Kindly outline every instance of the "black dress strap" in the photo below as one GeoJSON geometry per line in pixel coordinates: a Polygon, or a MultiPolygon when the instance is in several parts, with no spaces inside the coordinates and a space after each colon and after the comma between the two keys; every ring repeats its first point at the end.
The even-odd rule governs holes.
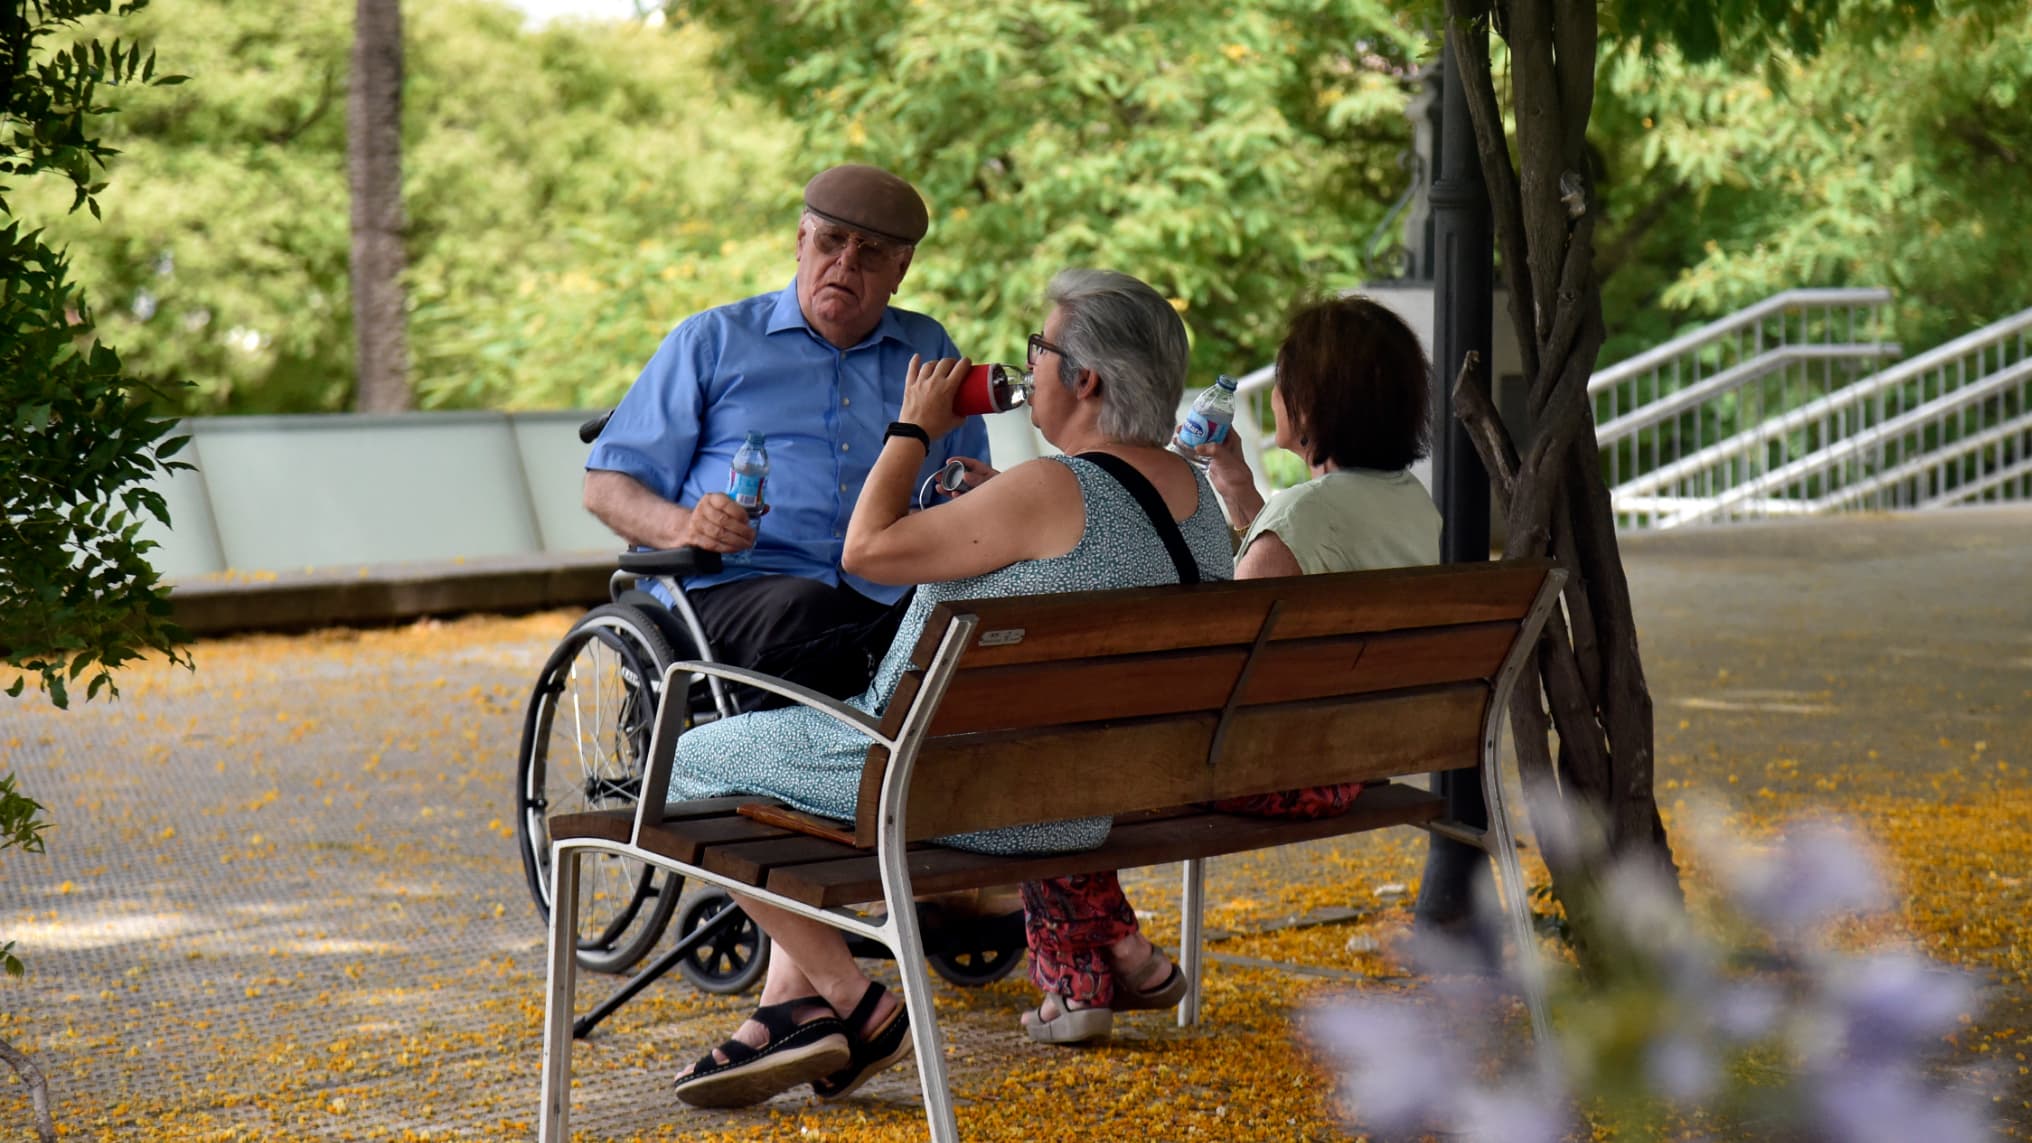
{"type": "Polygon", "coordinates": [[[1173,561],[1180,584],[1200,583],[1201,576],[1177,523],[1173,519],[1159,492],[1135,467],[1119,457],[1105,452],[1091,451],[1077,455],[1077,459],[1091,462],[1111,476],[1131,494],[1147,515],[1173,561]]]}

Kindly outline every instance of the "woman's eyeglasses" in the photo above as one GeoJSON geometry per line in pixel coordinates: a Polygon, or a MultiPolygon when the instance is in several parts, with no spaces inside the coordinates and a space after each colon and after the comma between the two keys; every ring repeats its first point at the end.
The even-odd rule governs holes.
{"type": "Polygon", "coordinates": [[[1042,332],[1031,334],[1028,340],[1028,347],[1026,361],[1026,369],[1034,371],[1038,357],[1044,352],[1057,353],[1062,359],[1065,355],[1063,350],[1045,339],[1042,332]]]}

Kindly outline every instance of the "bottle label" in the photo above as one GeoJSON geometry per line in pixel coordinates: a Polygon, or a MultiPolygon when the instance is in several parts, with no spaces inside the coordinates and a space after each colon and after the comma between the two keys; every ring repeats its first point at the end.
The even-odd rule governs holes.
{"type": "Polygon", "coordinates": [[[730,474],[727,495],[743,508],[749,510],[751,515],[763,506],[765,478],[760,473],[735,471],[730,474]]]}
{"type": "Polygon", "coordinates": [[[1211,420],[1198,410],[1192,410],[1188,415],[1184,424],[1179,431],[1179,442],[1190,449],[1203,444],[1219,444],[1225,440],[1229,427],[1226,422],[1211,420]]]}

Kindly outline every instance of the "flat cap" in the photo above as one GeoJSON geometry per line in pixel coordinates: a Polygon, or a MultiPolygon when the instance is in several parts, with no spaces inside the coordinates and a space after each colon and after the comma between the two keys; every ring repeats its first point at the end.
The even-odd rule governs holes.
{"type": "Polygon", "coordinates": [[[837,224],[905,244],[916,244],[928,230],[927,207],[909,182],[885,170],[868,165],[848,164],[829,168],[810,179],[804,190],[804,206],[815,215],[837,224]]]}

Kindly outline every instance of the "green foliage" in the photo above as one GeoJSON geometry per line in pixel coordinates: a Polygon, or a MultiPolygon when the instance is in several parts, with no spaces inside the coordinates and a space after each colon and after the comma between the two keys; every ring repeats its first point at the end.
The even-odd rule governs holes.
{"type": "MultiPolygon", "coordinates": [[[[137,537],[145,515],[169,523],[165,502],[145,482],[183,465],[170,459],[183,446],[170,421],[150,416],[144,403],[156,390],[124,374],[118,353],[96,338],[91,309],[70,276],[67,258],[16,219],[0,229],[0,410],[0,452],[7,475],[0,501],[0,657],[17,672],[7,693],[19,696],[31,675],[59,707],[68,705],[69,685],[90,672],[87,698],[112,685],[111,670],[151,649],[175,656],[181,633],[167,620],[168,600],[145,556],[152,543],[137,537]]],[[[172,86],[183,77],[154,74],[154,56],[123,42],[73,34],[80,21],[110,12],[112,0],[72,0],[37,6],[33,21],[25,5],[8,5],[0,31],[0,66],[9,82],[0,124],[0,213],[13,214],[15,180],[58,184],[77,206],[99,213],[100,174],[110,150],[93,134],[102,88],[122,85],[172,86]]]]}
{"type": "MultiPolygon", "coordinates": [[[[617,398],[667,329],[692,310],[787,282],[797,184],[784,168],[791,135],[751,102],[717,95],[702,35],[630,23],[556,24],[526,31],[516,10],[489,0],[410,5],[406,15],[405,165],[412,377],[424,406],[574,406],[617,398]]],[[[185,0],[144,25],[161,49],[207,77],[206,83],[133,99],[108,137],[124,151],[101,231],[53,220],[50,227],[74,245],[81,271],[118,303],[105,320],[143,376],[194,378],[177,407],[191,413],[323,411],[348,407],[352,375],[344,108],[352,6],[343,0],[287,5],[185,0]]]]}
{"type": "Polygon", "coordinates": [[[1969,5],[1924,26],[1886,22],[1879,5],[1851,0],[1827,32],[1815,57],[1781,53],[1757,74],[1720,62],[1694,64],[1668,48],[1646,56],[1629,45],[1603,60],[1594,137],[1608,170],[1604,194],[1628,248],[1604,267],[1609,326],[1619,332],[1602,357],[1616,360],[1692,325],[1790,287],[1805,285],[1884,285],[1897,294],[1897,336],[1910,351],[1929,347],[2032,303],[2032,258],[2026,257],[2022,220],[2032,214],[2032,119],[2023,94],[2032,88],[2032,5],[1969,5]]]}
{"type": "Polygon", "coordinates": [[[799,174],[842,160],[875,162],[912,178],[933,208],[933,226],[904,287],[903,304],[932,313],[977,357],[1012,357],[1041,319],[1041,291],[1052,272],[1073,264],[1134,272],[1174,299],[1193,330],[1199,369],[1235,372],[1268,359],[1292,300],[1307,290],[1358,283],[1363,239],[1404,184],[1406,76],[1428,46],[1408,21],[1377,0],[1261,0],[1221,6],[1117,0],[990,5],[944,0],[689,1],[671,6],[673,19],[702,21],[718,32],[724,63],[799,124],[805,140],[799,174]]]}

